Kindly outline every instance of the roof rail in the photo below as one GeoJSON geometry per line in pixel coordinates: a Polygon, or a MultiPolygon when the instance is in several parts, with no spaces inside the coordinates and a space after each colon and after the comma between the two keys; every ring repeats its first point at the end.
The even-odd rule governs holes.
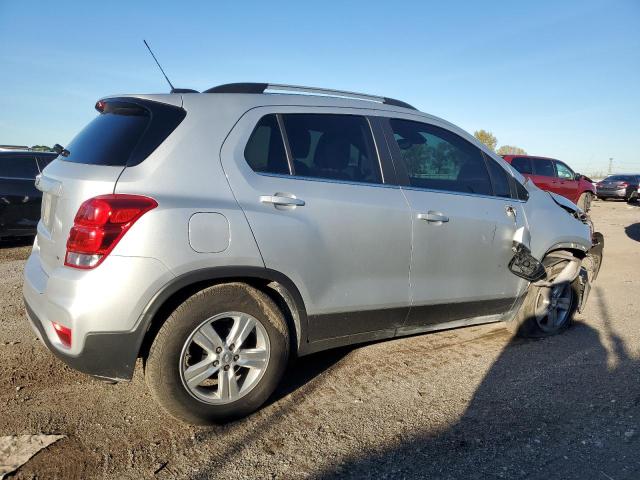
{"type": "Polygon", "coordinates": [[[409,104],[402,101],[390,98],[348,91],[311,87],[281,84],[255,83],[231,83],[217,86],[204,91],[203,93],[238,93],[261,94],[268,90],[275,92],[287,92],[319,95],[349,98],[371,101],[416,110],[418,110],[409,104]]]}

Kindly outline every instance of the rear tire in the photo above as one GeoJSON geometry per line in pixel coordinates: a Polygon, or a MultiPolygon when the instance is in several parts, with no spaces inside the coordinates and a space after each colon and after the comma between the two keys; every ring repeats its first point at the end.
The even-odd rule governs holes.
{"type": "Polygon", "coordinates": [[[638,192],[636,191],[633,192],[632,191],[627,200],[628,203],[634,203],[638,202],[638,192]]]}
{"type": "MultiPolygon", "coordinates": [[[[556,335],[569,327],[578,304],[578,278],[570,284],[561,284],[556,287],[539,287],[530,285],[523,303],[514,318],[505,324],[517,336],[527,338],[538,338],[556,335]],[[551,313],[553,305],[556,305],[555,316],[551,313]]],[[[546,268],[547,272],[547,280],[553,281],[566,265],[568,261],[562,261],[546,268]]],[[[545,259],[542,264],[550,264],[556,259],[545,259]]]]}
{"type": "Polygon", "coordinates": [[[593,196],[590,192],[585,192],[580,195],[580,196],[577,203],[578,207],[580,207],[586,214],[590,209],[591,205],[593,196]]]}
{"type": "Polygon", "coordinates": [[[259,408],[275,390],[281,379],[289,358],[289,334],[285,319],[275,303],[264,293],[243,283],[230,283],[209,287],[191,296],[172,313],[159,330],[150,349],[145,366],[145,380],[155,400],[171,415],[185,422],[202,425],[224,422],[245,416],[259,408]]]}

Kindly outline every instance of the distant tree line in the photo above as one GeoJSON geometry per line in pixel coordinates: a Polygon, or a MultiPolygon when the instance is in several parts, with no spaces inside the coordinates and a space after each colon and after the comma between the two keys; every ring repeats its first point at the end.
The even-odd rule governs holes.
{"type": "Polygon", "coordinates": [[[499,155],[526,155],[527,153],[525,150],[519,147],[510,145],[502,145],[496,151],[498,140],[491,132],[481,129],[474,132],[474,135],[477,139],[499,155]]]}
{"type": "Polygon", "coordinates": [[[55,151],[50,147],[45,145],[35,145],[31,147],[30,146],[30,150],[36,151],[47,152],[51,152],[55,151]]]}

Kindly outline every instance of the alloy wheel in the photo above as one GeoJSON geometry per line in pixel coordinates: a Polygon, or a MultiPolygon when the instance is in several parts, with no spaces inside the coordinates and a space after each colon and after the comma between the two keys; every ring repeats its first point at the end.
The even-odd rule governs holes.
{"type": "Polygon", "coordinates": [[[224,404],[234,402],[250,392],[260,381],[268,366],[270,355],[270,344],[266,329],[259,320],[248,314],[240,312],[225,312],[209,318],[200,324],[187,339],[181,351],[179,369],[182,382],[187,391],[200,401],[211,404],[224,404]]]}

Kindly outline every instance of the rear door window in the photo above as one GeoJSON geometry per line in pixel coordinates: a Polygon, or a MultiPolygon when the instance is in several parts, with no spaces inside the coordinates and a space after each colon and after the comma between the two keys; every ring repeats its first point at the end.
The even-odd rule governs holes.
{"type": "Polygon", "coordinates": [[[411,186],[420,188],[487,195],[493,194],[490,178],[481,151],[469,142],[448,130],[428,124],[406,120],[396,119],[391,119],[390,123],[400,152],[401,159],[407,172],[411,186]]]}
{"type": "Polygon", "coordinates": [[[511,164],[519,173],[524,174],[532,174],[531,160],[526,157],[517,157],[512,159],[511,164]]]}
{"type": "Polygon", "coordinates": [[[247,143],[244,154],[247,162],[252,169],[257,172],[280,174],[289,174],[289,169],[281,133],[275,114],[271,114],[264,117],[259,121],[247,143]]]}
{"type": "Polygon", "coordinates": [[[135,101],[125,99],[100,101],[96,105],[96,109],[100,112],[72,141],[66,148],[71,153],[66,157],[59,157],[64,161],[87,164],[111,166],[131,166],[139,164],[159,146],[184,118],[186,111],[177,107],[160,103],[135,99],[135,101]]]}
{"type": "Polygon", "coordinates": [[[556,177],[556,172],[552,160],[544,159],[536,159],[533,161],[534,173],[536,175],[550,177],[556,177]]]}
{"type": "Polygon", "coordinates": [[[365,117],[353,115],[315,114],[283,114],[282,118],[292,158],[294,176],[298,176],[377,184],[382,182],[380,166],[369,123],[365,117]]]}
{"type": "Polygon", "coordinates": [[[0,177],[16,179],[24,179],[33,180],[39,172],[35,157],[27,155],[22,156],[14,156],[0,157],[0,177]]]}

